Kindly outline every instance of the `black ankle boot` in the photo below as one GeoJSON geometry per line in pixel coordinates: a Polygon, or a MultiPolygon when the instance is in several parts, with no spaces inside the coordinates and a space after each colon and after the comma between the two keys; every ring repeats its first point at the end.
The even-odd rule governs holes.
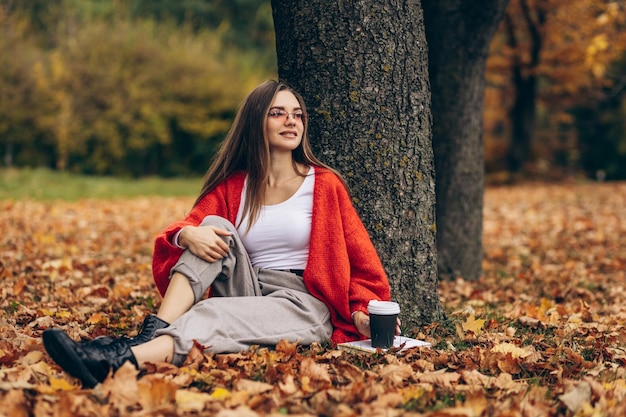
{"type": "Polygon", "coordinates": [[[59,329],[51,329],[44,331],[42,336],[45,349],[53,360],[65,371],[74,377],[79,378],[85,388],[91,388],[103,381],[108,375],[110,371],[115,371],[127,361],[138,367],[137,361],[132,352],[127,338],[114,339],[105,344],[83,344],[73,341],[69,336],[59,329]]]}
{"type": "MultiPolygon", "coordinates": [[[[124,337],[128,342],[131,347],[139,345],[149,341],[153,339],[156,331],[159,329],[165,328],[169,326],[169,324],[158,317],[154,315],[147,315],[139,330],[138,334],[134,337],[124,337]]],[[[95,339],[83,343],[83,345],[106,345],[117,339],[109,336],[102,336],[95,339]]]]}
{"type": "Polygon", "coordinates": [[[130,338],[130,345],[135,346],[149,341],[153,339],[157,330],[168,327],[169,323],[166,322],[158,317],[154,315],[147,315],[138,333],[134,338],[130,338]]]}

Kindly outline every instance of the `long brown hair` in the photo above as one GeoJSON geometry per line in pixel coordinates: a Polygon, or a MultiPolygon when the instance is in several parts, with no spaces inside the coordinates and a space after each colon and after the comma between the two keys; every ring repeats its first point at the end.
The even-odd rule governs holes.
{"type": "MultiPolygon", "coordinates": [[[[212,191],[216,186],[238,171],[243,171],[247,173],[247,187],[245,204],[243,213],[249,215],[249,225],[253,224],[258,217],[263,201],[269,177],[270,159],[269,142],[265,134],[265,124],[270,107],[278,91],[289,91],[296,97],[302,110],[306,115],[306,109],[304,101],[300,94],[285,83],[270,80],[264,82],[251,91],[241,104],[234,121],[227,135],[221,144],[219,149],[204,178],[204,183],[194,206],[206,195],[212,191]]],[[[294,171],[299,175],[305,176],[307,172],[298,172],[297,163],[324,167],[340,175],[336,171],[320,161],[313,154],[307,134],[308,128],[308,117],[303,120],[304,126],[303,135],[300,145],[292,151],[294,171]]]]}

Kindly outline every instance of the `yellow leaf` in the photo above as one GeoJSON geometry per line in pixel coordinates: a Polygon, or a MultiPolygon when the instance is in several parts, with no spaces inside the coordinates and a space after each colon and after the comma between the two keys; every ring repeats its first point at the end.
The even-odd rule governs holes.
{"type": "Polygon", "coordinates": [[[73,385],[63,378],[49,377],[49,382],[51,387],[56,391],[70,391],[76,388],[77,387],[73,385]]]}
{"type": "Polygon", "coordinates": [[[228,399],[232,395],[230,391],[224,388],[220,387],[218,387],[210,394],[211,398],[212,398],[216,400],[223,400],[228,399]]]}
{"type": "Polygon", "coordinates": [[[543,314],[545,314],[548,310],[554,306],[554,304],[549,300],[545,298],[541,298],[540,312],[543,314]]]}
{"type": "Polygon", "coordinates": [[[417,400],[421,398],[425,393],[425,388],[422,386],[410,386],[400,391],[403,397],[404,403],[407,403],[413,400],[417,400]]]}
{"type": "Polygon", "coordinates": [[[603,382],[602,384],[603,388],[610,391],[614,391],[615,395],[626,397],[626,379],[617,379],[617,380],[609,382],[603,382]]]}
{"type": "Polygon", "coordinates": [[[72,316],[72,314],[68,311],[61,311],[55,313],[55,316],[59,318],[71,318],[72,316]]]}
{"type": "Polygon", "coordinates": [[[87,320],[87,324],[101,324],[106,325],[109,323],[109,319],[105,315],[100,312],[98,312],[94,314],[87,320]]]}
{"type": "Polygon", "coordinates": [[[596,62],[597,63],[593,63],[591,67],[591,71],[594,76],[594,77],[598,79],[603,77],[606,71],[606,67],[602,63],[596,62]]]}
{"type": "Polygon", "coordinates": [[[457,322],[455,328],[456,326],[456,331],[459,338],[461,339],[465,339],[465,333],[461,324],[457,322]]]}
{"type": "Polygon", "coordinates": [[[609,47],[609,43],[606,32],[595,36],[592,41],[594,45],[599,51],[605,50],[609,47]]]}
{"type": "Polygon", "coordinates": [[[463,324],[462,322],[462,329],[466,332],[470,331],[474,333],[475,335],[479,335],[481,333],[481,329],[483,328],[485,321],[484,319],[475,319],[474,315],[472,313],[467,319],[463,324]]]}

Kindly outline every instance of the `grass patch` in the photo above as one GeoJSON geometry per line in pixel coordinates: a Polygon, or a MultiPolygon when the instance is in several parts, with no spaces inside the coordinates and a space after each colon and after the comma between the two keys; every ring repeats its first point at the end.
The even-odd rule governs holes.
{"type": "Polygon", "coordinates": [[[195,196],[199,193],[202,183],[201,178],[178,178],[168,179],[152,177],[138,179],[90,176],[80,175],[37,168],[39,169],[0,169],[0,200],[12,199],[17,200],[27,199],[38,200],[63,200],[74,201],[84,199],[104,199],[129,198],[143,196],[195,196]]]}

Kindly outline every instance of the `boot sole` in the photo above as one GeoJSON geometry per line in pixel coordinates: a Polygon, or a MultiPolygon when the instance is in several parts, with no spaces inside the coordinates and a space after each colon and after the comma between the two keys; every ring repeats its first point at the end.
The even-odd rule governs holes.
{"type": "Polygon", "coordinates": [[[100,382],[95,378],[84,364],[80,356],[76,350],[76,343],[72,339],[59,329],[51,329],[45,331],[42,335],[43,343],[46,350],[50,357],[66,372],[72,376],[81,380],[84,387],[88,388],[92,388],[100,382]]]}

